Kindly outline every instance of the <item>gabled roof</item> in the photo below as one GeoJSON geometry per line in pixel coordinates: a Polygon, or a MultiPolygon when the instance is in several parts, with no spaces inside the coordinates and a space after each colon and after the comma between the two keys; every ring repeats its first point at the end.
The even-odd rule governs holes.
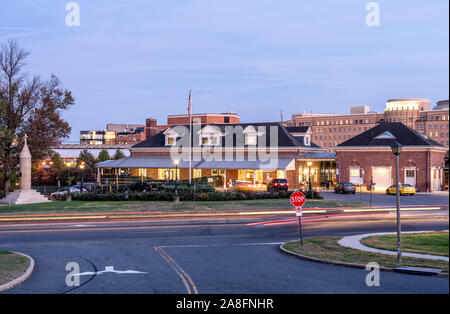
{"type": "Polygon", "coordinates": [[[364,146],[389,146],[396,141],[405,146],[436,146],[443,147],[442,145],[428,138],[424,135],[419,133],[411,128],[400,122],[392,123],[383,122],[378,125],[336,146],[337,148],[341,147],[364,146]]]}
{"type": "MultiPolygon", "coordinates": [[[[257,132],[258,128],[265,127],[265,133],[258,138],[265,137],[265,144],[270,146],[270,137],[272,128],[276,128],[278,135],[278,147],[300,147],[321,149],[320,147],[312,143],[311,146],[305,146],[302,138],[296,137],[290,134],[289,130],[279,122],[267,122],[265,123],[249,123],[227,124],[214,124],[214,128],[218,128],[222,132],[226,134],[226,136],[222,137],[221,143],[224,148],[225,145],[227,133],[227,128],[241,127],[243,131],[250,126],[253,126],[257,132]]],[[[165,129],[155,135],[133,146],[132,148],[162,148],[167,147],[165,141],[165,134],[164,136],[165,129]]],[[[236,146],[236,135],[233,133],[233,146],[236,146]]],[[[198,136],[197,131],[194,130],[195,125],[193,125],[193,136],[198,136]]],[[[189,130],[189,125],[179,125],[182,126],[189,130]]],[[[202,129],[209,125],[201,125],[202,129]]],[[[177,126],[172,126],[173,128],[177,126]]]]}
{"type": "Polygon", "coordinates": [[[306,133],[311,128],[308,126],[289,126],[285,128],[291,133],[306,133]]]}

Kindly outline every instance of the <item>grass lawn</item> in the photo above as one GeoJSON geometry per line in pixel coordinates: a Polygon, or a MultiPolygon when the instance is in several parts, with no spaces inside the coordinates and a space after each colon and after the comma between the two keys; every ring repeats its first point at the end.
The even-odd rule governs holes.
{"type": "MultiPolygon", "coordinates": [[[[407,234],[402,234],[402,251],[406,252],[437,255],[449,257],[449,232],[431,232],[429,233],[407,234]]],[[[391,235],[384,235],[372,236],[361,240],[361,243],[369,247],[380,249],[388,250],[396,252],[397,248],[397,236],[393,234],[391,235]]]]}
{"type": "Polygon", "coordinates": [[[4,250],[0,250],[0,285],[2,285],[21,276],[25,272],[29,265],[29,259],[18,254],[14,253],[4,250]]]}
{"type": "MultiPolygon", "coordinates": [[[[220,211],[271,209],[286,209],[293,208],[288,199],[262,199],[260,200],[222,201],[197,201],[199,202],[188,201],[176,203],[172,202],[156,201],[120,201],[116,202],[108,201],[74,201],[70,202],[60,201],[45,203],[18,205],[0,206],[0,215],[17,214],[38,214],[71,213],[89,213],[113,211],[116,212],[124,212],[141,211],[141,212],[152,211],[220,211]]],[[[327,208],[350,207],[357,207],[366,206],[366,203],[341,201],[321,200],[308,200],[304,208],[327,208]]]]}
{"type": "Polygon", "coordinates": [[[338,240],[343,237],[337,237],[324,236],[305,239],[301,248],[298,240],[286,243],[283,247],[288,250],[297,253],[307,256],[313,257],[330,261],[353,263],[365,265],[371,262],[376,262],[380,266],[392,268],[400,266],[409,266],[435,268],[442,269],[442,271],[448,273],[449,263],[444,261],[429,260],[402,256],[403,264],[398,266],[396,256],[367,252],[344,247],[338,244],[338,240]]]}

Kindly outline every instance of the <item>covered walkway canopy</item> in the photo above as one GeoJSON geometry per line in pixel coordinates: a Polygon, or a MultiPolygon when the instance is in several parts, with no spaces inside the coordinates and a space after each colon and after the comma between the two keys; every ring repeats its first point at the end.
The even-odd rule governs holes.
{"type": "MultiPolygon", "coordinates": [[[[192,169],[256,169],[279,170],[293,170],[295,167],[295,157],[279,157],[279,158],[266,161],[258,160],[233,160],[229,161],[223,160],[213,160],[209,161],[205,160],[198,161],[192,160],[192,169]]],[[[99,168],[175,168],[174,160],[169,156],[147,156],[143,157],[133,156],[117,160],[109,160],[101,162],[96,165],[99,168]]],[[[189,162],[182,160],[178,165],[179,169],[189,168],[189,162]]]]}

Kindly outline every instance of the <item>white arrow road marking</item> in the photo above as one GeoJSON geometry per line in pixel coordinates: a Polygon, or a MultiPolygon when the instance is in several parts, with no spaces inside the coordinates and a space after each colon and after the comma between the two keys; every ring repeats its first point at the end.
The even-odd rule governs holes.
{"type": "Polygon", "coordinates": [[[142,272],[134,270],[126,270],[124,271],[114,270],[114,266],[106,266],[104,271],[90,272],[86,272],[77,274],[73,274],[73,276],[93,275],[95,274],[97,275],[105,273],[127,274],[146,274],[146,272],[142,272]]]}

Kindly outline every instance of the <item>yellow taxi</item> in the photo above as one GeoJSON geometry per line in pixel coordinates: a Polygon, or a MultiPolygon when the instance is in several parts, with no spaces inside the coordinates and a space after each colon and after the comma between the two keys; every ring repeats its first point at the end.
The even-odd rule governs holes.
{"type": "MultiPolygon", "coordinates": [[[[408,184],[400,184],[400,195],[409,195],[413,196],[416,192],[416,188],[408,184]]],[[[394,184],[386,189],[386,194],[389,195],[394,195],[397,193],[396,188],[396,184],[394,184]]]]}

